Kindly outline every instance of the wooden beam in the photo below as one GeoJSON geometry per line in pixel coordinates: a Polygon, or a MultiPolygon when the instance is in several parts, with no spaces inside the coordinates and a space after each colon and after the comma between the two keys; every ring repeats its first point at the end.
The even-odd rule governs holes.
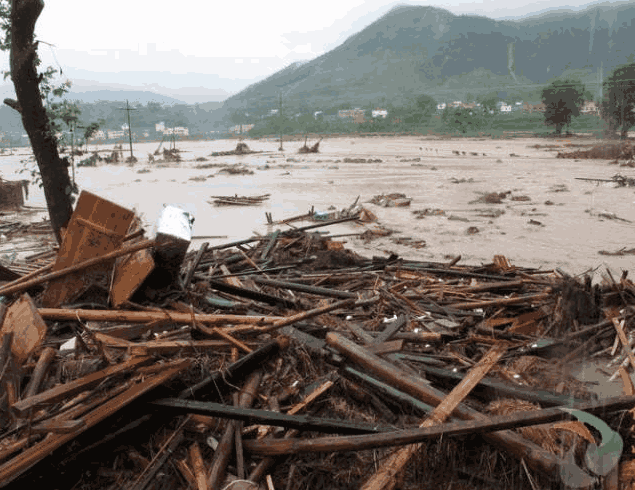
{"type": "MultiPolygon", "coordinates": [[[[577,420],[568,412],[556,407],[546,409],[516,412],[509,415],[494,416],[488,419],[452,422],[428,427],[398,430],[377,434],[346,436],[329,436],[310,439],[300,438],[249,440],[244,442],[245,449],[254,454],[265,455],[281,455],[314,452],[356,451],[411,444],[438,438],[499,431],[509,429],[515,429],[568,420],[577,420]]],[[[621,396],[602,400],[598,402],[588,402],[575,405],[573,408],[600,416],[613,412],[632,408],[635,404],[635,396],[621,396]]]]}
{"type": "Polygon", "coordinates": [[[91,321],[116,322],[142,323],[160,320],[168,320],[178,324],[190,324],[194,323],[211,324],[247,324],[254,325],[261,324],[265,325],[284,320],[284,317],[264,316],[226,315],[184,313],[166,310],[156,311],[97,310],[70,309],[39,308],[39,313],[46,320],[68,320],[91,321]]]}
{"type": "Polygon", "coordinates": [[[219,403],[184,400],[176,398],[165,398],[150,402],[154,405],[172,409],[182,412],[212,416],[276,426],[291,428],[308,431],[319,431],[327,433],[357,434],[386,432],[391,429],[386,426],[344,420],[318,417],[307,415],[292,415],[268,410],[240,408],[219,403]]]}
{"type": "Polygon", "coordinates": [[[30,410],[37,409],[46,405],[52,404],[91,388],[97,385],[109,377],[126,372],[147,363],[151,360],[149,357],[136,357],[124,362],[104,369],[64,384],[56,386],[39,394],[23,399],[15,403],[11,408],[14,413],[21,417],[27,416],[30,410]]]}
{"type": "Polygon", "coordinates": [[[50,454],[56,449],[78,436],[80,432],[95,425],[130,403],[135,399],[169,380],[189,367],[193,361],[186,359],[166,364],[163,370],[153,377],[147,378],[131,387],[119,395],[100,405],[82,418],[85,425],[83,429],[69,434],[61,434],[49,436],[41,442],[24,450],[18,455],[0,466],[0,488],[5,486],[27,471],[40,461],[50,454]]]}
{"type": "MultiPolygon", "coordinates": [[[[421,424],[419,428],[424,428],[442,424],[452,413],[457,406],[467,397],[470,392],[498,361],[507,350],[507,345],[500,343],[493,346],[467,374],[462,380],[421,424]]],[[[362,485],[361,490],[392,490],[400,477],[400,475],[416,452],[421,448],[421,442],[400,449],[384,460],[378,471],[362,485]]]]}
{"type": "MultiPolygon", "coordinates": [[[[436,406],[445,398],[445,394],[425,384],[421,379],[404,372],[388,362],[369,353],[364,349],[349,341],[338,334],[331,332],[326,337],[327,343],[384,381],[431,405],[436,406]]],[[[484,438],[493,444],[512,454],[519,459],[524,459],[532,469],[539,471],[552,478],[557,479],[571,470],[571,465],[563,459],[534,443],[511,431],[501,431],[492,433],[484,434],[484,438]]],[[[453,414],[462,419],[489,420],[486,416],[479,412],[464,405],[459,405],[453,414]]],[[[580,470],[581,477],[589,476],[580,470]]]]}

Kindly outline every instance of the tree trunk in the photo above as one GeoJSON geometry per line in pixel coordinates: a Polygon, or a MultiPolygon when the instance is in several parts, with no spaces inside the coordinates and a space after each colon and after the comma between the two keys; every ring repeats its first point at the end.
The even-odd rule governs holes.
{"type": "Polygon", "coordinates": [[[72,213],[71,191],[72,187],[68,169],[68,162],[60,158],[56,139],[51,129],[46,111],[43,104],[39,86],[39,79],[36,68],[37,52],[37,44],[34,40],[34,30],[36,22],[44,7],[44,0],[13,0],[10,13],[11,29],[11,44],[10,59],[11,75],[17,97],[17,102],[6,98],[4,103],[17,110],[21,114],[22,122],[30,141],[33,153],[39,167],[51,222],[57,241],[61,244],[61,228],[66,226],[72,213]]]}

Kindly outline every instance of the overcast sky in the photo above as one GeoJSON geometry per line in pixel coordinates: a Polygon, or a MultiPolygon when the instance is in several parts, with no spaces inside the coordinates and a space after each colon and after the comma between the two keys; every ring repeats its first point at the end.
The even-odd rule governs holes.
{"type": "MultiPolygon", "coordinates": [[[[45,64],[62,68],[69,77],[128,85],[147,85],[150,81],[127,76],[122,72],[170,72],[155,82],[175,89],[179,86],[202,86],[234,92],[256,79],[263,78],[295,61],[312,59],[334,48],[398,4],[429,5],[444,8],[456,14],[477,14],[499,19],[522,16],[555,8],[578,10],[590,4],[589,0],[546,0],[530,3],[523,0],[515,3],[505,0],[482,0],[469,3],[457,0],[428,3],[406,1],[358,0],[328,0],[299,3],[295,0],[257,0],[216,2],[187,0],[109,0],[96,3],[83,0],[48,0],[36,26],[36,38],[51,45],[40,44],[40,54],[45,64]]],[[[6,54],[2,59],[3,69],[9,64],[6,54]]]]}

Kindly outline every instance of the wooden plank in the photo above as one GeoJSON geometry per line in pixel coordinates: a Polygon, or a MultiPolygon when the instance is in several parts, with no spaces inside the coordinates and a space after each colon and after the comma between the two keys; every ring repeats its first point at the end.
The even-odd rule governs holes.
{"type": "MultiPolygon", "coordinates": [[[[232,448],[235,438],[236,425],[232,422],[228,426],[214,454],[208,476],[207,483],[210,490],[220,490],[226,467],[232,452],[232,448]]],[[[256,371],[251,374],[245,383],[238,398],[238,410],[247,409],[251,406],[257,394],[263,375],[262,371],[256,371]]]]}
{"type": "MultiPolygon", "coordinates": [[[[100,256],[113,251],[121,246],[134,216],[133,212],[86,191],[82,191],[64,236],[53,271],[64,269],[82,261],[100,256]]],[[[50,282],[42,297],[42,304],[47,307],[54,307],[69,301],[79,296],[91,283],[98,275],[107,274],[114,262],[107,261],[79,274],[73,274],[50,282]]]]}
{"type": "Polygon", "coordinates": [[[152,341],[141,343],[132,343],[129,347],[129,353],[134,356],[143,356],[159,354],[174,354],[178,352],[187,353],[192,353],[231,347],[232,343],[224,340],[178,341],[162,341],[152,341]]]}
{"type": "MultiPolygon", "coordinates": [[[[318,452],[358,451],[411,444],[439,438],[490,432],[527,427],[537,425],[569,420],[576,420],[569,412],[554,407],[540,410],[515,412],[509,415],[494,416],[488,419],[461,421],[411,429],[394,430],[387,433],[346,436],[326,436],[309,439],[305,438],[266,439],[244,441],[245,449],[254,454],[276,456],[301,453],[318,452]]],[[[635,396],[623,396],[591,402],[585,402],[572,407],[599,416],[609,413],[631,408],[635,402],[635,396]]]]}
{"type": "Polygon", "coordinates": [[[381,333],[375,337],[372,344],[379,344],[385,342],[389,340],[402,328],[407,324],[407,317],[404,315],[400,315],[397,319],[389,323],[381,333]]]}
{"type": "Polygon", "coordinates": [[[239,408],[228,405],[212,402],[204,402],[174,398],[154,400],[151,404],[184,412],[212,416],[217,416],[235,420],[241,420],[247,422],[255,422],[268,425],[331,433],[353,434],[386,432],[391,428],[379,425],[337,419],[323,418],[306,415],[291,415],[267,410],[239,408]]]}
{"type": "Polygon", "coordinates": [[[0,465],[0,488],[5,486],[27,471],[55,450],[76,437],[84,430],[90,428],[130,403],[135,399],[171,379],[189,367],[193,361],[185,359],[166,364],[162,372],[151,378],[147,378],[136,384],[117,396],[97,407],[81,419],[85,425],[83,429],[69,434],[63,434],[51,435],[41,442],[23,450],[19,455],[0,465]]]}
{"type": "MultiPolygon", "coordinates": [[[[507,350],[507,346],[501,343],[493,346],[467,374],[464,378],[419,426],[423,428],[441,424],[451,415],[454,410],[504,354],[507,350]]],[[[421,442],[400,449],[384,460],[378,471],[361,486],[361,490],[390,490],[394,488],[402,472],[412,457],[421,447],[421,442]]]]}
{"type": "Polygon", "coordinates": [[[58,270],[42,276],[33,278],[27,281],[15,281],[0,288],[0,295],[8,295],[18,293],[27,290],[33,286],[42,284],[49,281],[67,276],[91,267],[130,253],[157,245],[154,240],[144,240],[128,247],[120,248],[109,253],[80,262],[66,268],[58,270]]]}
{"type": "Polygon", "coordinates": [[[130,299],[154,269],[155,263],[151,251],[147,249],[143,249],[121,259],[116,262],[110,292],[110,302],[113,307],[117,308],[130,299]]]}
{"type": "Polygon", "coordinates": [[[384,342],[380,344],[373,344],[367,347],[368,351],[376,355],[380,355],[389,353],[400,352],[403,348],[404,340],[394,340],[392,341],[384,342]]]}
{"type": "Polygon", "coordinates": [[[18,300],[8,307],[0,333],[13,333],[13,338],[11,346],[11,350],[16,368],[19,368],[25,362],[33,351],[41,344],[45,337],[47,332],[47,326],[29,295],[25,293],[18,300]]]}
{"type": "Polygon", "coordinates": [[[612,320],[614,326],[617,332],[621,342],[624,350],[627,355],[633,369],[635,369],[635,357],[623,329],[625,322],[624,318],[620,322],[615,316],[612,320]]]}
{"type": "Polygon", "coordinates": [[[462,310],[467,310],[487,308],[497,306],[505,306],[525,303],[529,304],[546,300],[553,299],[553,295],[550,293],[538,293],[540,294],[527,295],[509,298],[500,298],[492,300],[478,301],[459,303],[455,303],[447,305],[449,307],[462,310]]]}
{"type": "Polygon", "coordinates": [[[12,411],[21,417],[27,416],[30,410],[39,408],[57,402],[86,390],[90,389],[109,377],[118,374],[128,371],[151,361],[150,357],[137,357],[116,365],[111,366],[104,369],[64,384],[56,386],[41,393],[19,401],[11,407],[12,411]]]}
{"type": "Polygon", "coordinates": [[[195,477],[197,488],[199,490],[208,490],[207,480],[207,476],[204,463],[200,449],[200,448],[197,442],[191,444],[189,451],[189,458],[193,473],[195,477]]]}

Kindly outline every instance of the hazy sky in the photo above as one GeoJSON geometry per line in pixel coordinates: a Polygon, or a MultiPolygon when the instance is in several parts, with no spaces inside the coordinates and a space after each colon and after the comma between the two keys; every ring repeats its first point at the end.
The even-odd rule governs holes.
{"type": "MultiPolygon", "coordinates": [[[[155,76],[155,83],[166,86],[201,86],[233,92],[241,89],[253,80],[265,77],[294,61],[312,59],[332,49],[398,4],[431,5],[444,8],[456,14],[477,14],[499,19],[525,15],[553,8],[568,8],[576,10],[591,3],[587,0],[545,0],[531,3],[524,1],[514,3],[507,0],[483,0],[472,2],[453,0],[430,3],[403,1],[388,2],[380,0],[324,0],[320,3],[285,0],[264,1],[258,0],[217,2],[185,0],[172,1],[156,0],[110,0],[96,3],[83,0],[48,0],[36,26],[37,39],[53,45],[40,44],[40,54],[44,62],[62,68],[69,77],[110,83],[117,82],[127,85],[147,85],[153,81],[126,74],[122,72],[170,72],[155,76]],[[200,77],[185,77],[196,72],[200,77]]],[[[9,62],[6,54],[2,59],[5,68],[9,62]]]]}

